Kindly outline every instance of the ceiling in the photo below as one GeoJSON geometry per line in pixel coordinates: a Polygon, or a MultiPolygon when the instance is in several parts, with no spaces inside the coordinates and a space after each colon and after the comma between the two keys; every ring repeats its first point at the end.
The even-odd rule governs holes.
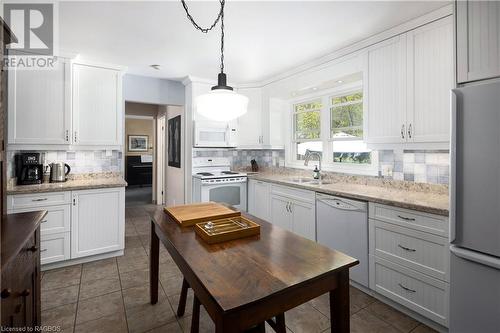
{"type": "MultiPolygon", "coordinates": [[[[449,2],[423,1],[246,1],[227,0],[225,11],[225,58],[226,72],[231,82],[244,83],[260,81],[304,63],[446,5],[449,2]]],[[[92,1],[69,1],[60,3],[60,49],[79,54],[85,58],[127,66],[130,73],[179,80],[187,75],[215,79],[219,69],[220,27],[205,35],[195,29],[187,19],[180,1],[112,1],[108,2],[92,1]],[[160,64],[160,70],[150,68],[150,64],[160,64]]],[[[187,1],[193,17],[202,25],[210,25],[218,13],[218,1],[187,1]]]]}

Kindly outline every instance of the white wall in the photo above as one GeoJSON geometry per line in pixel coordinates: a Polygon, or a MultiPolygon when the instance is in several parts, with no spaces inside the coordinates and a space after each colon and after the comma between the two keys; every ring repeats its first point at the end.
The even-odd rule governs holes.
{"type": "MultiPolygon", "coordinates": [[[[181,149],[181,168],[177,168],[168,166],[168,142],[166,142],[166,153],[167,158],[166,167],[166,206],[184,204],[185,185],[186,159],[185,149],[181,149]]],[[[167,106],[167,130],[168,128],[168,120],[181,114],[181,128],[184,129],[185,120],[184,109],[178,106],[167,106]]],[[[181,147],[185,147],[186,132],[181,133],[181,147]]],[[[168,129],[166,135],[166,140],[168,140],[168,129]]],[[[191,173],[190,168],[189,170],[189,176],[191,173]]]]}
{"type": "Polygon", "coordinates": [[[130,74],[126,74],[123,78],[123,96],[125,101],[132,102],[155,104],[184,105],[184,86],[181,82],[163,79],[139,76],[130,74]]]}

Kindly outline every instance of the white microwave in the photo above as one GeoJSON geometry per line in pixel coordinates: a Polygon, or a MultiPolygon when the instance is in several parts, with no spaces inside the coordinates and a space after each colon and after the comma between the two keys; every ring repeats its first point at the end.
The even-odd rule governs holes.
{"type": "Polygon", "coordinates": [[[225,123],[221,122],[199,121],[194,121],[194,147],[237,147],[237,129],[236,122],[225,123]]]}

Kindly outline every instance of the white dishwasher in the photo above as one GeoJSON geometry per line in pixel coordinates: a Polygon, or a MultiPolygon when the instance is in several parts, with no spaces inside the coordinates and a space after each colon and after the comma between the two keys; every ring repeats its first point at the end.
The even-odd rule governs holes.
{"type": "Polygon", "coordinates": [[[321,244],[344,253],[359,260],[359,264],[350,269],[350,279],[368,288],[369,279],[368,270],[368,227],[367,202],[353,200],[327,195],[316,193],[316,200],[317,232],[317,241],[321,244]]]}

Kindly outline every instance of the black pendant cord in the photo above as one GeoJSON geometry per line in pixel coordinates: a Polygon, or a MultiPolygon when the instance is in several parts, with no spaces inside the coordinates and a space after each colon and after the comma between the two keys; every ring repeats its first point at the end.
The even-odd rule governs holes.
{"type": "Polygon", "coordinates": [[[184,9],[186,13],[188,18],[196,29],[204,33],[207,33],[213,29],[217,24],[220,19],[221,23],[221,59],[220,57],[221,62],[220,67],[221,73],[224,73],[224,12],[225,0],[219,0],[221,7],[220,11],[217,17],[210,27],[204,28],[197,24],[194,19],[189,13],[189,9],[185,1],[186,0],[181,0],[184,9]]]}

